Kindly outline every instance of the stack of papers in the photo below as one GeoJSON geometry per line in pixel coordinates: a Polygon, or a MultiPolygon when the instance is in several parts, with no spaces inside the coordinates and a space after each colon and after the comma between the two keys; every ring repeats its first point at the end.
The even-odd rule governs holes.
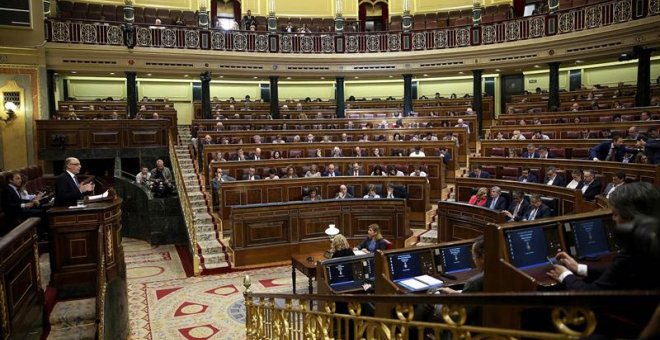
{"type": "Polygon", "coordinates": [[[443,281],[440,280],[428,275],[422,275],[411,278],[403,279],[394,282],[410,291],[422,291],[434,288],[438,288],[443,286],[443,281]]]}

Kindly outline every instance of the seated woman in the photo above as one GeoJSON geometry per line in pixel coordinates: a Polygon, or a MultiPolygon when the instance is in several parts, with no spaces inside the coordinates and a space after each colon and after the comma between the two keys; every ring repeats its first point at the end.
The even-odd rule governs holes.
{"type": "Polygon", "coordinates": [[[480,187],[482,188],[479,188],[476,194],[472,196],[468,202],[468,204],[473,205],[481,206],[485,206],[486,202],[488,198],[488,188],[484,187],[480,187]]]}
{"type": "Polygon", "coordinates": [[[316,188],[310,188],[308,191],[308,195],[303,197],[303,201],[318,201],[322,200],[321,196],[317,194],[319,193],[318,192],[316,188]]]}
{"type": "Polygon", "coordinates": [[[371,176],[386,176],[386,175],[383,171],[382,167],[380,165],[376,165],[371,173],[371,176]]]}
{"type": "Polygon", "coordinates": [[[338,234],[332,239],[331,248],[333,252],[332,258],[336,258],[350,256],[354,256],[354,253],[347,240],[342,234],[338,234]]]}
{"type": "Polygon", "coordinates": [[[309,170],[305,173],[305,177],[321,177],[321,173],[318,169],[318,167],[316,164],[312,164],[309,170]]]}
{"type": "Polygon", "coordinates": [[[371,184],[368,187],[368,192],[362,197],[365,199],[376,199],[381,198],[379,194],[377,194],[375,189],[375,185],[371,184]]]}
{"type": "Polygon", "coordinates": [[[361,243],[357,247],[358,250],[362,250],[370,252],[374,252],[377,250],[387,250],[388,243],[383,237],[380,231],[380,228],[378,224],[372,224],[368,226],[368,237],[361,243]]]}

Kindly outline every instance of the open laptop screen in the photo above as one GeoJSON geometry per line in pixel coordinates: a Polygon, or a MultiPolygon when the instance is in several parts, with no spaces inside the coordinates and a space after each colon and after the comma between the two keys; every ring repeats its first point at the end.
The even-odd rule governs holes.
{"type": "Polygon", "coordinates": [[[397,253],[388,255],[388,263],[390,267],[391,279],[396,280],[414,277],[422,274],[420,256],[418,252],[409,252],[407,253],[397,253]]]}
{"type": "Polygon", "coordinates": [[[610,252],[607,230],[602,217],[592,219],[575,221],[571,222],[577,255],[581,257],[584,256],[594,256],[610,252]]]}
{"type": "Polygon", "coordinates": [[[443,271],[445,273],[457,272],[462,271],[468,270],[474,268],[471,253],[472,244],[463,244],[465,245],[460,245],[441,248],[441,255],[443,271]]]}
{"type": "Polygon", "coordinates": [[[328,276],[329,283],[331,286],[354,282],[353,262],[349,262],[345,263],[332,264],[327,266],[328,276]]]}
{"type": "Polygon", "coordinates": [[[516,268],[523,268],[537,266],[541,264],[548,264],[547,260],[548,252],[544,230],[542,226],[527,228],[510,230],[505,232],[506,239],[509,253],[510,261],[516,268]]]}

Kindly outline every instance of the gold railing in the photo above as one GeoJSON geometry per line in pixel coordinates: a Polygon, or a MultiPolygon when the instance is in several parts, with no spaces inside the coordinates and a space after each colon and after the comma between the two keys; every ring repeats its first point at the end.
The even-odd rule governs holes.
{"type": "Polygon", "coordinates": [[[190,205],[190,199],[187,191],[178,159],[175,150],[176,143],[174,134],[169,134],[169,154],[173,169],[175,169],[174,174],[175,179],[180,202],[183,215],[190,243],[189,248],[193,261],[193,272],[195,276],[200,275],[200,262],[199,255],[197,251],[197,247],[196,224],[192,208],[190,205]]]}
{"type": "Polygon", "coordinates": [[[439,295],[386,296],[382,295],[312,295],[262,294],[250,293],[250,278],[246,278],[245,304],[246,310],[246,335],[249,339],[426,339],[429,334],[440,340],[444,334],[451,334],[453,339],[489,338],[512,339],[526,338],[543,339],[579,339],[593,334],[598,324],[595,308],[649,307],[652,312],[660,299],[660,292],[654,291],[572,293],[568,292],[538,293],[455,294],[439,295]],[[498,326],[494,327],[474,326],[468,324],[466,306],[474,305],[483,308],[485,313],[488,308],[502,308],[518,316],[523,308],[544,309],[549,320],[541,320],[554,326],[554,330],[535,331],[517,327],[498,326]],[[442,306],[437,322],[414,321],[414,306],[423,304],[442,306]],[[393,306],[394,318],[375,317],[363,315],[362,306],[367,303],[375,303],[377,313],[380,304],[393,306]],[[339,301],[348,307],[345,314],[335,313],[339,301]]]}
{"type": "Polygon", "coordinates": [[[107,290],[107,278],[105,264],[105,256],[106,258],[105,245],[106,236],[104,233],[103,226],[98,227],[98,238],[97,249],[98,253],[97,272],[96,315],[97,329],[97,337],[99,340],[103,340],[105,331],[105,301],[107,290]]]}

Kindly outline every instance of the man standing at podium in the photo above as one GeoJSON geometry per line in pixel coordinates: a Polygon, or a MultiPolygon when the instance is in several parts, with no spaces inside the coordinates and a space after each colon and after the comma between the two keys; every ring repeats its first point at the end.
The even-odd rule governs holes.
{"type": "Polygon", "coordinates": [[[93,191],[94,187],[94,183],[81,184],[77,177],[78,173],[80,172],[81,166],[80,161],[76,158],[70,157],[65,159],[65,171],[58,176],[56,180],[55,197],[55,206],[69,206],[76,205],[76,201],[83,198],[83,193],[93,191]]]}

